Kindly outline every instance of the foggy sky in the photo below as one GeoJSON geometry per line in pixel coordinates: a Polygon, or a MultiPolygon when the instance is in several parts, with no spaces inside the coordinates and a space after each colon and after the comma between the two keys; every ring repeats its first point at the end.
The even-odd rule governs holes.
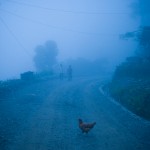
{"type": "MultiPolygon", "coordinates": [[[[34,50],[37,45],[43,45],[48,40],[53,40],[57,43],[59,50],[58,60],[61,61],[66,59],[82,57],[92,60],[99,58],[106,58],[110,63],[115,65],[118,64],[126,58],[134,53],[137,43],[130,41],[121,41],[119,38],[119,34],[124,33],[129,31],[133,31],[139,27],[141,23],[141,18],[137,17],[136,19],[132,19],[133,8],[129,6],[136,2],[138,7],[142,0],[132,0],[81,0],[32,0],[1,0],[0,3],[0,19],[0,54],[0,79],[4,79],[16,77],[22,72],[30,70],[34,70],[33,58],[34,54],[34,50]],[[21,1],[23,4],[16,3],[21,1]],[[40,8],[34,6],[40,6],[40,8]],[[25,5],[30,4],[32,5],[25,5]]],[[[144,3],[140,10],[140,11],[145,8],[144,3]]],[[[135,8],[139,10],[139,7],[135,8]]]]}
{"type": "Polygon", "coordinates": [[[150,1],[148,0],[146,0],[142,1],[144,0],[139,0],[139,13],[141,16],[141,25],[143,26],[146,25],[144,26],[150,25],[150,1]]]}

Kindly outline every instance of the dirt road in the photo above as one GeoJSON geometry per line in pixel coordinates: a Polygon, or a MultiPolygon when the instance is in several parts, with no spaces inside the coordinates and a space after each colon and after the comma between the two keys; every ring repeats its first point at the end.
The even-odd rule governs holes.
{"type": "Polygon", "coordinates": [[[61,83],[57,86],[51,90],[49,95],[36,109],[32,115],[28,120],[24,120],[24,126],[21,126],[17,131],[14,142],[10,145],[8,149],[13,150],[150,150],[150,123],[136,117],[115,103],[102,92],[99,88],[102,84],[101,79],[93,79],[83,80],[79,79],[71,82],[65,82],[61,83]],[[96,126],[87,134],[82,134],[78,126],[78,118],[82,118],[85,122],[91,122],[96,121],[96,126]]]}

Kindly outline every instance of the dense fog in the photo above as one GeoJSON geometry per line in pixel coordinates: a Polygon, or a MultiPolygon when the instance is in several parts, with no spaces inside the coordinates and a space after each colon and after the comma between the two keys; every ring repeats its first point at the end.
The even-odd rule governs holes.
{"type": "Polygon", "coordinates": [[[0,0],[0,150],[150,150],[150,8],[150,0],[0,0]]]}
{"type": "Polygon", "coordinates": [[[138,42],[129,40],[128,41],[120,39],[120,35],[129,31],[133,31],[139,28],[139,26],[147,21],[146,17],[140,17],[150,10],[145,6],[147,6],[148,1],[126,0],[127,1],[117,0],[112,0],[111,2],[108,0],[93,0],[95,1],[87,0],[80,1],[80,0],[73,1],[65,0],[64,1],[58,0],[42,0],[44,1],[36,0],[23,0],[19,1],[15,0],[0,0],[0,29],[1,27],[0,36],[0,80],[7,79],[18,78],[20,73],[28,71],[37,71],[35,63],[36,51],[37,47],[44,46],[47,41],[54,41],[58,49],[54,67],[55,69],[60,63],[65,64],[73,62],[79,64],[78,60],[84,60],[84,64],[88,63],[97,64],[95,67],[95,74],[101,69],[107,72],[113,71],[116,65],[125,60],[126,57],[133,55],[138,42]]]}

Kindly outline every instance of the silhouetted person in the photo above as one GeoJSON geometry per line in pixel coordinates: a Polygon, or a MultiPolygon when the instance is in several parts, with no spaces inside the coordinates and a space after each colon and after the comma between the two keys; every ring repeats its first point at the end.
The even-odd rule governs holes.
{"type": "Polygon", "coordinates": [[[70,64],[67,70],[67,76],[69,81],[73,80],[72,79],[72,68],[70,64]]]}
{"type": "Polygon", "coordinates": [[[59,76],[60,80],[63,80],[64,78],[63,66],[64,65],[60,64],[60,72],[59,76]]]}

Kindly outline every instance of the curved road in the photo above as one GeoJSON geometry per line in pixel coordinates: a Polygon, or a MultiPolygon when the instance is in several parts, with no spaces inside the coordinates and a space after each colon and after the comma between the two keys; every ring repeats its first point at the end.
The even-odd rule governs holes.
{"type": "Polygon", "coordinates": [[[102,80],[96,79],[87,79],[81,80],[82,79],[70,82],[65,82],[61,83],[52,90],[49,95],[36,111],[30,118],[24,129],[18,129],[18,133],[15,138],[15,142],[11,145],[10,149],[15,150],[150,150],[150,123],[143,120],[133,115],[114,102],[102,92],[99,88],[102,84],[102,80]],[[78,118],[82,118],[85,122],[91,122],[96,121],[96,126],[87,134],[82,134],[78,127],[78,118]]]}

